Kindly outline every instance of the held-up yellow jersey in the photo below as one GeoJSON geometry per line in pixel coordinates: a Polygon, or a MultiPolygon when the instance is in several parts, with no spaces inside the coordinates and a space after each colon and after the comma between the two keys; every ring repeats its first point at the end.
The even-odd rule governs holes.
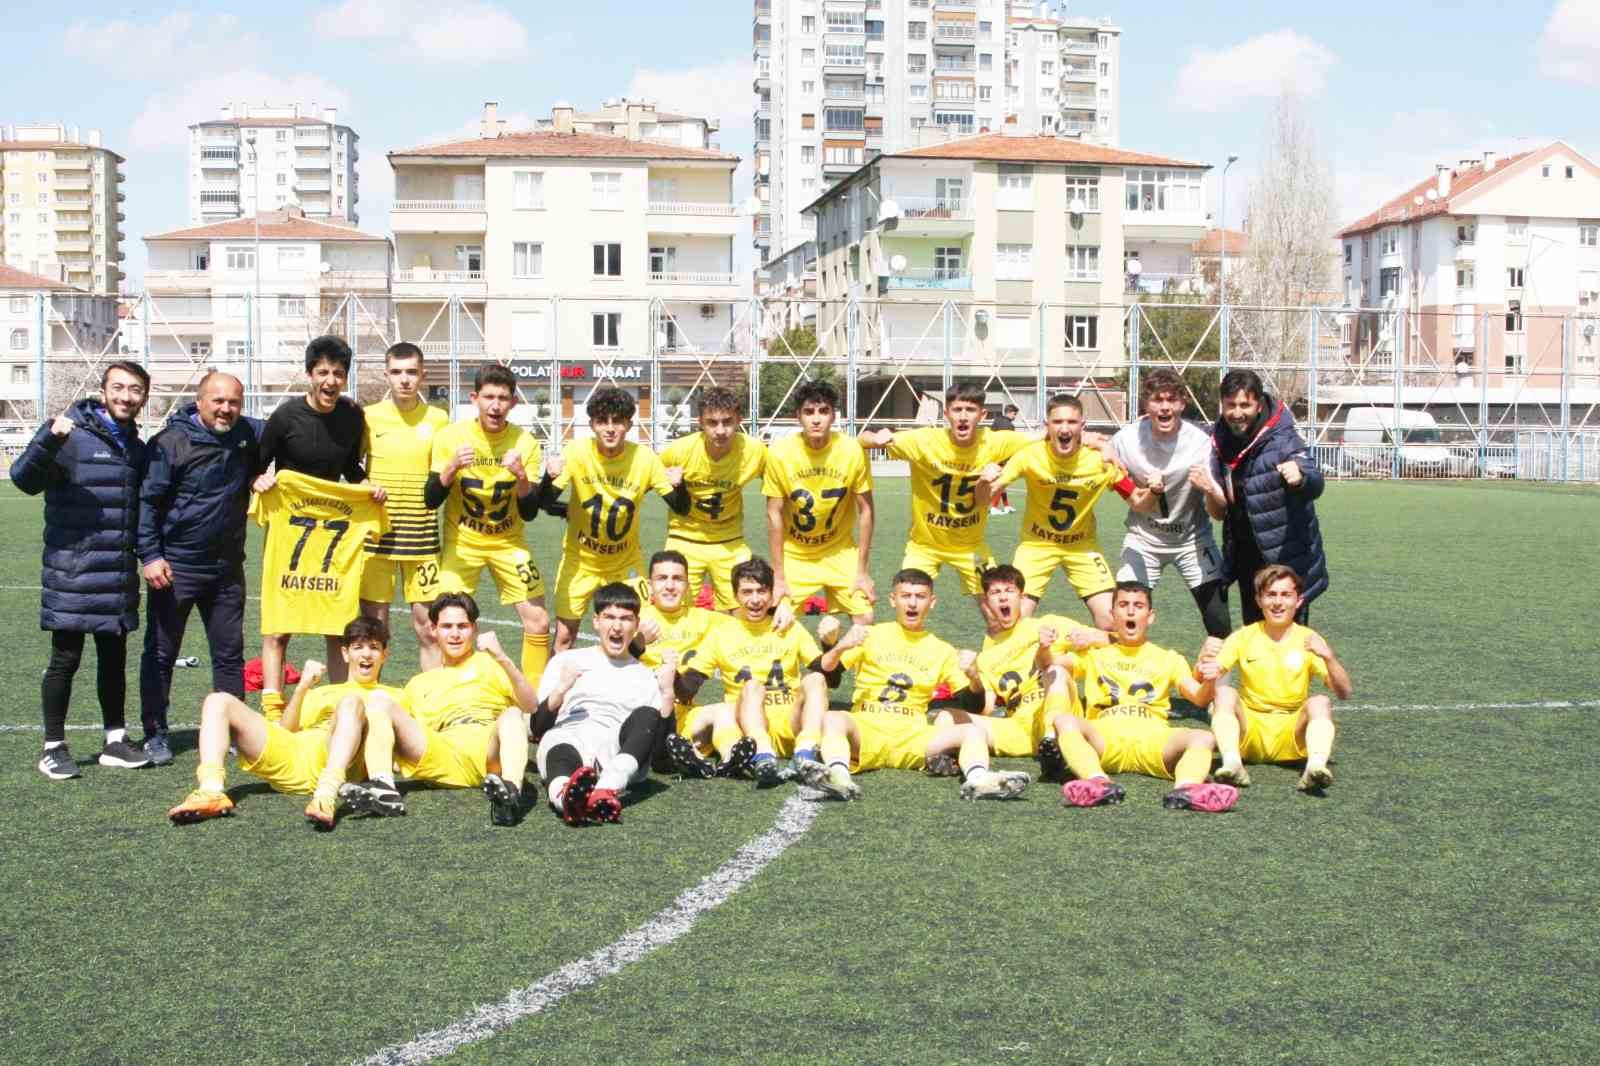
{"type": "Polygon", "coordinates": [[[707,453],[704,433],[696,431],[671,443],[659,456],[664,467],[681,467],[692,503],[687,515],[669,514],[667,536],[700,543],[716,544],[741,539],[743,535],[742,487],[763,473],[768,451],[761,442],[743,433],[735,434],[727,455],[714,460],[707,453]]]}
{"type": "Polygon", "coordinates": [[[267,634],[293,633],[338,635],[358,611],[360,580],[367,541],[377,539],[389,526],[384,507],[372,500],[368,486],[325,481],[292,471],[277,473],[275,486],[251,501],[255,519],[266,531],[263,549],[261,631],[267,634]]]}
{"type": "Polygon", "coordinates": [[[665,497],[672,492],[663,463],[655,453],[640,444],[626,441],[620,454],[612,459],[601,455],[594,437],[570,442],[563,451],[563,471],[554,483],[560,489],[572,488],[563,558],[564,572],[573,560],[579,568],[592,572],[612,570],[640,557],[639,510],[645,494],[652,490],[665,497]]]}
{"type": "Polygon", "coordinates": [[[960,667],[956,648],[930,632],[905,630],[897,620],[871,625],[865,643],[845,651],[840,660],[843,666],[855,673],[852,713],[873,713],[911,716],[924,721],[936,690],[945,684],[953,694],[968,687],[970,681],[960,667]]]}
{"type": "Polygon", "coordinates": [[[725,689],[724,700],[737,701],[739,687],[748,680],[764,682],[766,692],[764,704],[788,706],[795,696],[807,667],[821,656],[821,650],[814,637],[797,622],[782,634],[774,632],[770,618],[755,624],[739,616],[730,616],[713,629],[706,647],[697,655],[692,668],[708,677],[719,673],[725,689]]]}
{"type": "Polygon", "coordinates": [[[406,685],[403,694],[414,716],[420,724],[437,731],[443,731],[457,725],[491,726],[505,710],[517,703],[509,676],[493,657],[480,650],[456,666],[443,665],[417,674],[406,685]]]}
{"type": "Polygon", "coordinates": [[[1260,623],[1253,623],[1234,632],[1226,638],[1218,655],[1218,662],[1224,672],[1238,666],[1240,677],[1239,694],[1249,709],[1269,712],[1298,713],[1308,697],[1312,675],[1326,683],[1328,675],[1326,661],[1306,649],[1306,642],[1313,630],[1293,623],[1282,641],[1273,641],[1260,623]]]}
{"type": "Polygon", "coordinates": [[[470,550],[487,551],[506,546],[523,547],[523,521],[517,509],[517,478],[502,462],[513,450],[519,454],[529,480],[538,482],[542,471],[541,447],[527,431],[511,424],[494,434],[486,433],[477,417],[450,424],[435,435],[431,453],[431,472],[442,473],[459,449],[467,445],[474,450],[474,463],[457,471],[444,505],[444,540],[470,550]]]}
{"type": "Polygon", "coordinates": [[[1072,650],[1068,635],[1074,629],[1085,628],[1062,615],[1046,615],[1019,619],[1009,630],[997,635],[986,635],[977,659],[977,664],[984,686],[996,696],[991,716],[1008,717],[1025,711],[1043,699],[1044,686],[1036,666],[1040,628],[1047,626],[1055,629],[1058,638],[1050,647],[1051,654],[1059,655],[1072,650]]]}
{"type": "Polygon", "coordinates": [[[646,599],[640,614],[641,621],[654,621],[660,628],[660,636],[647,646],[639,658],[647,666],[654,669],[662,665],[662,651],[671,649],[679,652],[679,671],[697,664],[705,658],[712,633],[727,618],[712,611],[690,605],[684,606],[670,615],[646,599]]]}
{"type": "Polygon", "coordinates": [[[1028,487],[1025,517],[1021,539],[1039,541],[1066,547],[1082,545],[1094,550],[1097,545],[1094,505],[1105,489],[1115,486],[1131,491],[1131,485],[1121,485],[1125,475],[1093,448],[1081,445],[1065,458],[1056,455],[1048,439],[1031,443],[1016,453],[1005,466],[998,486],[1003,487],[1020,477],[1026,479],[1028,487]]]}
{"type": "Polygon", "coordinates": [[[1182,655],[1147,642],[1135,648],[1117,644],[1091,648],[1073,655],[1072,666],[1074,676],[1082,679],[1084,687],[1083,716],[1089,719],[1120,716],[1130,716],[1165,720],[1169,716],[1172,690],[1192,674],[1189,665],[1182,655]]]}
{"type": "Polygon", "coordinates": [[[909,539],[914,542],[951,551],[977,549],[982,543],[989,510],[975,506],[975,491],[979,473],[991,463],[1004,463],[1031,441],[1016,431],[979,428],[972,443],[958,448],[945,427],[925,427],[895,434],[886,450],[889,457],[909,461],[913,513],[909,539]]]}
{"type": "Polygon", "coordinates": [[[440,544],[437,515],[424,503],[424,489],[429,475],[435,436],[450,424],[446,412],[419,402],[409,411],[401,412],[390,399],[364,407],[366,468],[369,480],[386,488],[386,506],[391,528],[369,550],[370,554],[401,560],[431,559],[439,554],[440,544]]]}
{"type": "Polygon", "coordinates": [[[404,694],[401,689],[381,684],[365,685],[355,681],[348,681],[343,683],[318,686],[309,692],[300,707],[298,732],[303,733],[315,730],[326,732],[331,731],[337,706],[348,695],[366,696],[375,693],[381,693],[404,705],[404,694]]]}
{"type": "Polygon", "coordinates": [[[821,557],[841,547],[854,544],[857,496],[872,490],[871,472],[863,449],[857,440],[833,431],[826,446],[818,451],[807,446],[801,433],[778,440],[768,450],[762,489],[764,496],[785,500],[785,554],[807,559],[821,557]]]}

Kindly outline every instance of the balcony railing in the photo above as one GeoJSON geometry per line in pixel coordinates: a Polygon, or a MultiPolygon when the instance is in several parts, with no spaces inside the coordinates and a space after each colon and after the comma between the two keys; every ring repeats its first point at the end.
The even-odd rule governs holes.
{"type": "Polygon", "coordinates": [[[1138,295],[1187,294],[1202,294],[1205,290],[1205,281],[1203,275],[1196,273],[1143,273],[1128,276],[1125,281],[1125,293],[1138,295]]]}
{"type": "Polygon", "coordinates": [[[70,237],[57,239],[56,246],[58,250],[67,251],[92,251],[92,241],[87,237],[70,237]]]}
{"type": "Polygon", "coordinates": [[[294,137],[296,145],[328,146],[330,142],[329,131],[325,128],[296,128],[294,137]]]}
{"type": "Polygon", "coordinates": [[[74,231],[89,230],[91,226],[91,217],[88,213],[74,214],[58,213],[53,228],[59,231],[74,231]]]}
{"type": "MultiPolygon", "coordinates": [[[[482,341],[457,341],[456,350],[460,355],[480,356],[486,353],[486,344],[482,341]]],[[[418,343],[425,355],[436,356],[442,356],[450,354],[451,348],[450,342],[425,342],[418,343]]]]}
{"type": "Polygon", "coordinates": [[[296,154],[295,169],[328,169],[331,162],[331,154],[326,151],[316,151],[302,151],[296,154]]]}
{"type": "Polygon", "coordinates": [[[80,177],[59,175],[55,184],[57,189],[80,190],[86,190],[91,188],[91,179],[87,176],[80,177]]]}
{"type": "Polygon", "coordinates": [[[1062,93],[1060,97],[1061,106],[1084,109],[1094,109],[1096,105],[1096,96],[1092,93],[1062,93]]]}
{"type": "Polygon", "coordinates": [[[732,285],[736,283],[736,275],[730,272],[680,271],[669,271],[665,272],[650,272],[649,277],[650,283],[708,285],[732,285]]]}
{"type": "Polygon", "coordinates": [[[90,156],[86,153],[63,152],[58,150],[55,154],[54,159],[56,170],[81,170],[88,169],[91,164],[90,156]]]}
{"type": "Polygon", "coordinates": [[[976,27],[969,23],[937,23],[935,30],[935,39],[939,41],[946,41],[960,43],[973,43],[976,39],[976,27]]]}
{"type": "Polygon", "coordinates": [[[1072,54],[1097,54],[1099,50],[1095,42],[1067,38],[1060,41],[1060,50],[1072,54]]]}
{"type": "Polygon", "coordinates": [[[237,142],[236,137],[231,136],[213,136],[204,138],[201,143],[202,148],[222,148],[224,147],[237,150],[237,142]]]}
{"type": "Polygon", "coordinates": [[[426,283],[431,282],[460,283],[481,282],[485,279],[482,271],[448,270],[438,270],[426,268],[414,268],[394,272],[394,281],[404,283],[413,282],[426,283]]]}
{"type": "Polygon", "coordinates": [[[911,268],[896,274],[883,276],[881,287],[886,290],[901,289],[923,290],[932,289],[970,289],[972,285],[972,276],[969,270],[962,268],[911,268]]]}
{"type": "Polygon", "coordinates": [[[421,199],[394,200],[393,211],[444,212],[480,212],[485,210],[485,200],[461,200],[441,199],[437,200],[421,199]]]}
{"type": "Polygon", "coordinates": [[[737,206],[732,203],[717,202],[665,201],[651,200],[648,205],[648,212],[655,214],[715,216],[722,217],[734,217],[737,213],[737,206]]]}
{"type": "Polygon", "coordinates": [[[1063,64],[1061,75],[1063,80],[1075,81],[1084,80],[1095,80],[1097,76],[1095,68],[1092,64],[1075,65],[1071,64],[1063,64]]]}
{"type": "Polygon", "coordinates": [[[934,75],[953,74],[975,74],[975,64],[970,62],[958,63],[945,61],[936,63],[933,71],[934,75]]]}
{"type": "Polygon", "coordinates": [[[906,196],[893,195],[892,199],[900,208],[900,217],[904,219],[970,219],[972,215],[971,201],[946,197],[906,196]]]}

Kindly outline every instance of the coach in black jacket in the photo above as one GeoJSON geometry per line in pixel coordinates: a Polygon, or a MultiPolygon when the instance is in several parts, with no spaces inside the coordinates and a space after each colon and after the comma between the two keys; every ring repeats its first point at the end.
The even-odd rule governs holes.
{"type": "Polygon", "coordinates": [[[167,734],[167,715],[173,671],[191,609],[198,608],[207,636],[213,677],[212,689],[244,698],[243,616],[246,593],[244,570],[246,514],[252,480],[261,471],[260,422],[242,417],[243,388],[237,377],[212,371],[199,382],[196,403],[179,408],[150,443],[149,465],[141,494],[137,546],[148,590],[146,636],[140,671],[140,689],[146,753],[157,766],[173,761],[167,734]]]}
{"type": "Polygon", "coordinates": [[[64,731],[74,677],[81,660],[86,634],[94,635],[98,695],[107,741],[99,757],[100,765],[134,768],[149,764],[141,750],[126,741],[125,726],[127,634],[138,626],[139,583],[133,558],[140,483],[145,465],[145,444],[138,438],[136,420],[146,401],[150,376],[139,364],[119,361],[108,365],[101,376],[101,398],[85,399],[41,427],[10,469],[11,480],[24,494],[45,496],[40,626],[51,634],[51,654],[42,682],[45,748],[38,770],[55,781],[79,776],[78,767],[67,750],[64,731]]]}

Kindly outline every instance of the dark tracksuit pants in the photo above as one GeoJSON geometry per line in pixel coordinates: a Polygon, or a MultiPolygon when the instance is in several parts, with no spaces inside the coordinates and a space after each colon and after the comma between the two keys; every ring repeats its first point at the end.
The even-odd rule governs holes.
{"type": "Polygon", "coordinates": [[[242,562],[218,575],[201,575],[173,568],[171,585],[165,589],[148,589],[147,598],[145,641],[140,670],[141,718],[147,735],[167,728],[167,714],[174,667],[191,609],[198,608],[206,633],[213,675],[212,688],[244,699],[244,675],[243,619],[246,587],[242,562]]]}

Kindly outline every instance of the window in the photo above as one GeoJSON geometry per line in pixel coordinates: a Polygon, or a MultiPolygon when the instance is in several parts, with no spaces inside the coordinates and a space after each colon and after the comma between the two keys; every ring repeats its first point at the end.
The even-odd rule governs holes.
{"type": "Polygon", "coordinates": [[[1099,247],[1086,245],[1067,245],[1066,250],[1066,272],[1067,280],[1078,281],[1091,281],[1099,279],[1099,247]]]}
{"type": "Polygon", "coordinates": [[[1004,210],[1032,210],[1031,173],[1001,172],[997,178],[996,208],[1004,210]]]}
{"type": "Polygon", "coordinates": [[[962,275],[962,262],[963,252],[960,246],[935,247],[934,252],[935,278],[942,279],[958,277],[962,275]]]}
{"type": "Polygon", "coordinates": [[[907,25],[907,39],[914,41],[923,41],[927,39],[927,26],[926,22],[918,21],[910,21],[907,25]]]}
{"type": "Polygon", "coordinates": [[[993,22],[985,20],[978,23],[978,37],[983,40],[988,40],[992,38],[993,30],[993,22]]]}
{"type": "Polygon", "coordinates": [[[1458,224],[1456,228],[1456,243],[1459,245],[1470,245],[1475,244],[1475,240],[1476,228],[1475,224],[1458,224]]]}
{"type": "Polygon", "coordinates": [[[1600,222],[1584,221],[1578,225],[1578,242],[1580,246],[1589,247],[1595,247],[1600,244],[1600,222]]]}
{"type": "Polygon", "coordinates": [[[909,87],[909,98],[913,100],[925,101],[928,97],[928,84],[911,84],[909,87]]]}
{"type": "Polygon", "coordinates": [[[1351,264],[1353,260],[1353,244],[1347,241],[1343,246],[1343,262],[1346,264],[1351,264]]]}
{"type": "Polygon", "coordinates": [[[801,56],[800,61],[802,66],[815,66],[816,62],[816,50],[813,48],[805,48],[801,50],[801,56]]]}
{"type": "Polygon", "coordinates": [[[844,147],[824,146],[824,165],[860,165],[863,161],[863,150],[858,147],[844,147]]]}
{"type": "Polygon", "coordinates": [[[618,312],[592,313],[593,348],[619,348],[620,322],[622,315],[618,312]]]}
{"type": "Polygon", "coordinates": [[[1098,348],[1098,315],[1067,315],[1065,321],[1066,349],[1071,350],[1094,350],[1098,348]]]}
{"type": "Polygon", "coordinates": [[[515,351],[544,350],[546,334],[544,313],[541,309],[531,311],[512,311],[511,316],[511,348],[515,351]]]}
{"type": "Polygon", "coordinates": [[[240,339],[228,340],[226,343],[226,354],[229,359],[240,359],[246,357],[248,341],[240,339]]]}
{"type": "Polygon", "coordinates": [[[470,275],[482,275],[482,245],[457,244],[454,249],[458,271],[464,272],[470,275]]]}
{"type": "Polygon", "coordinates": [[[255,265],[255,255],[253,246],[229,246],[226,250],[226,265],[228,270],[253,270],[255,265]]]}
{"type": "Polygon", "coordinates": [[[282,143],[287,141],[287,130],[279,130],[275,131],[275,141],[282,143]]]}
{"type": "Polygon", "coordinates": [[[26,385],[30,383],[30,368],[26,366],[13,366],[11,369],[11,384],[15,386],[18,385],[26,385]]]}
{"type": "Polygon", "coordinates": [[[543,195],[542,171],[514,171],[513,176],[513,208],[523,210],[540,209],[544,208],[543,195]]]}
{"type": "Polygon", "coordinates": [[[1379,297],[1395,296],[1399,294],[1401,270],[1397,267],[1380,269],[1380,279],[1379,297]]]}
{"type": "Polygon", "coordinates": [[[981,72],[992,72],[993,68],[993,55],[989,53],[980,53],[978,63],[978,70],[981,72]]]}
{"type": "Polygon", "coordinates": [[[616,210],[621,208],[621,183],[622,175],[618,172],[591,172],[591,182],[593,207],[597,209],[616,210]]]}
{"type": "Polygon", "coordinates": [[[206,341],[192,341],[190,344],[190,356],[198,358],[208,357],[211,355],[212,347],[210,342],[206,341]]]}
{"type": "Polygon", "coordinates": [[[804,164],[814,164],[816,160],[816,147],[813,145],[803,145],[800,151],[800,161],[804,164]]]}
{"type": "Polygon", "coordinates": [[[1379,255],[1397,254],[1399,244],[1399,227],[1390,227],[1379,232],[1379,255]]]}
{"type": "Polygon", "coordinates": [[[1547,164],[1541,167],[1541,178],[1550,178],[1552,167],[1547,164]]]}
{"type": "Polygon", "coordinates": [[[864,129],[864,111],[853,109],[829,108],[825,110],[825,126],[826,130],[845,131],[859,131],[864,129]]]}
{"type": "Polygon", "coordinates": [[[1052,76],[1054,72],[1054,62],[1050,60],[1042,60],[1040,64],[1040,75],[1047,77],[1052,76]]]}
{"type": "Polygon", "coordinates": [[[305,264],[305,247],[282,247],[277,250],[277,263],[280,270],[295,270],[302,269],[305,264]]]}
{"type": "Polygon", "coordinates": [[[940,208],[959,208],[964,202],[964,178],[935,178],[935,198],[940,208]]]}
{"type": "MultiPolygon", "coordinates": [[[[525,278],[536,278],[542,276],[542,242],[514,242],[512,273],[514,277],[525,278]]],[[[615,245],[620,251],[620,245],[615,245]]]]}
{"type": "Polygon", "coordinates": [[[999,280],[1031,280],[1031,245],[1023,244],[996,244],[995,277],[999,280]]]}
{"type": "Polygon", "coordinates": [[[882,84],[873,83],[865,86],[865,98],[870,103],[882,103],[886,101],[885,86],[882,84]]]}
{"type": "Polygon", "coordinates": [[[37,194],[36,202],[41,205],[49,204],[49,195],[45,192],[41,192],[37,194]]]}
{"type": "Polygon", "coordinates": [[[802,129],[815,129],[815,113],[801,113],[801,125],[802,129]]]}
{"type": "Polygon", "coordinates": [[[801,92],[805,95],[814,95],[816,91],[816,82],[813,80],[803,80],[801,83],[801,92]]]}
{"type": "Polygon", "coordinates": [[[970,112],[934,112],[934,124],[945,131],[963,134],[969,134],[975,131],[975,116],[970,112]]]}
{"type": "Polygon", "coordinates": [[[305,317],[305,303],[303,297],[279,297],[277,303],[277,312],[280,317],[305,317]]]}
{"type": "Polygon", "coordinates": [[[1505,317],[1505,332],[1515,334],[1524,333],[1524,321],[1520,301],[1509,301],[1505,317]]]}
{"type": "Polygon", "coordinates": [[[621,243],[612,243],[596,243],[592,245],[593,259],[593,276],[621,277],[621,243]]]}
{"type": "Polygon", "coordinates": [[[1109,76],[1110,64],[1108,61],[1100,61],[1098,65],[1098,72],[1100,77],[1104,78],[1109,76]]]}
{"type": "Polygon", "coordinates": [[[26,313],[28,309],[29,298],[25,296],[11,296],[9,302],[10,312],[13,314],[19,314],[26,313]]]}
{"type": "Polygon", "coordinates": [[[801,18],[801,34],[814,35],[816,32],[816,16],[808,15],[801,18]]]}
{"type": "Polygon", "coordinates": [[[1524,268],[1509,267],[1506,272],[1507,279],[1506,284],[1506,288],[1519,289],[1524,288],[1524,268]]]}
{"type": "Polygon", "coordinates": [[[1126,210],[1133,212],[1194,212],[1202,209],[1202,181],[1200,172],[1183,170],[1133,169],[1125,170],[1126,210]]]}
{"type": "Polygon", "coordinates": [[[1456,287],[1460,290],[1472,290],[1475,285],[1475,268],[1470,264],[1461,264],[1456,267],[1456,287]]]}
{"type": "Polygon", "coordinates": [[[1571,179],[1575,178],[1575,167],[1570,165],[1565,167],[1564,175],[1566,179],[1571,179]]]}
{"type": "Polygon", "coordinates": [[[927,58],[926,54],[914,53],[908,53],[907,58],[907,72],[910,74],[921,74],[926,72],[927,66],[927,58]]]}
{"type": "Polygon", "coordinates": [[[10,334],[10,348],[13,350],[26,350],[28,345],[28,329],[13,329],[10,334]]]}
{"type": "Polygon", "coordinates": [[[1105,51],[1109,50],[1110,44],[1110,35],[1106,34],[1098,34],[1098,50],[1105,51]]]}
{"type": "Polygon", "coordinates": [[[992,86],[987,85],[983,85],[978,87],[977,97],[979,101],[990,101],[992,98],[992,86]]]}
{"type": "Polygon", "coordinates": [[[1510,244],[1526,244],[1528,218],[1507,217],[1506,222],[1506,241],[1510,244]]]}

